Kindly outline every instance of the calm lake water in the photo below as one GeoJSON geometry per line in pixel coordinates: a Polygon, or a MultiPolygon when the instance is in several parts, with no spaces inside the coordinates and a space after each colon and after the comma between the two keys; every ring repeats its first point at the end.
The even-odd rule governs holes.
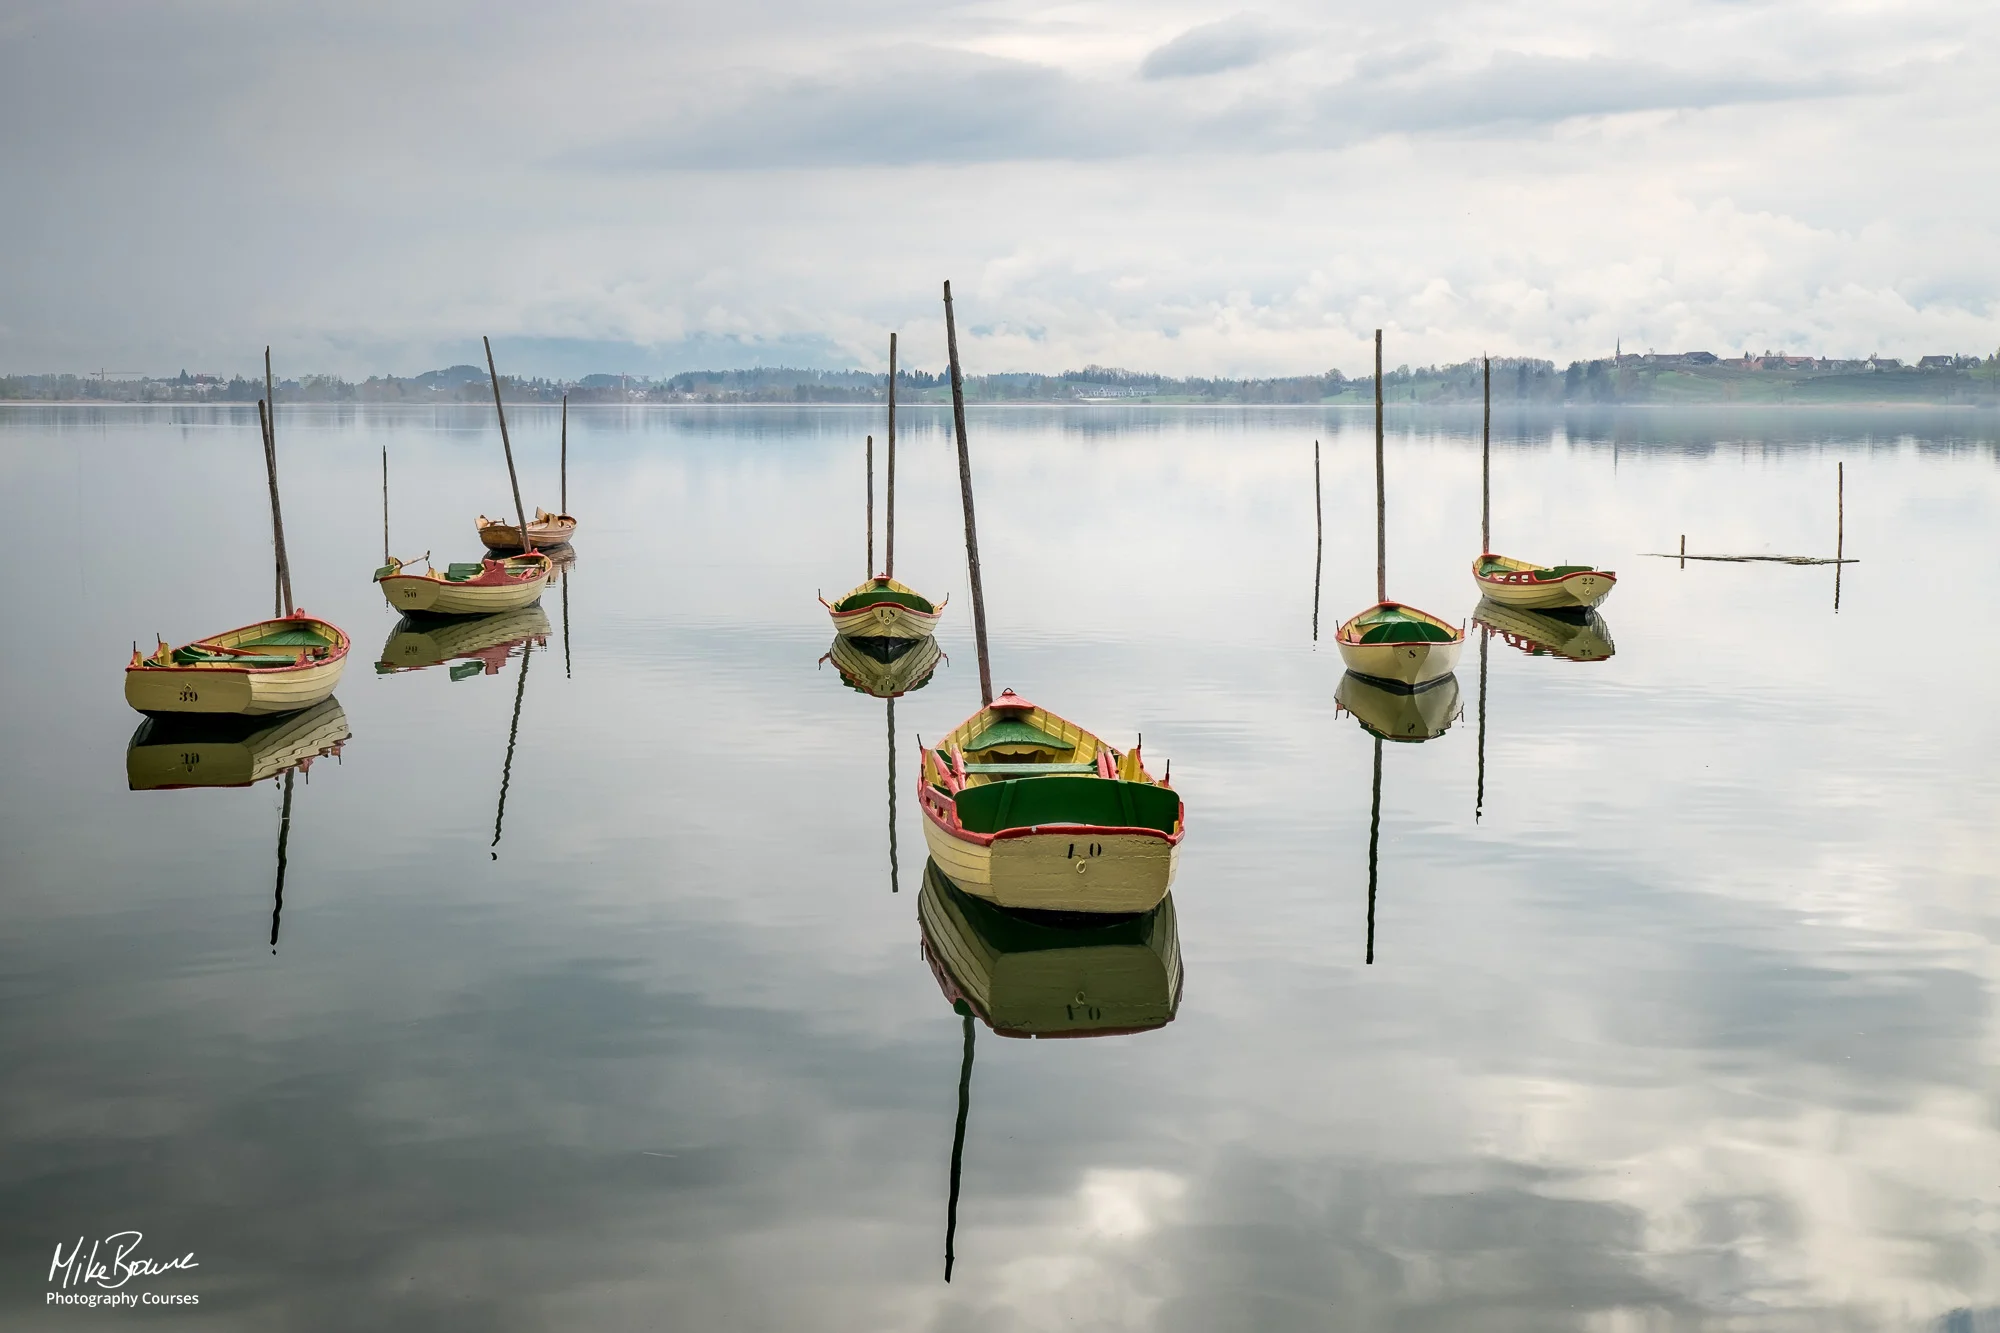
{"type": "MultiPolygon", "coordinates": [[[[121,1316],[210,1329],[1966,1330],[2000,1328],[2000,1113],[1994,997],[2000,978],[2000,715],[1993,683],[2000,423],[1991,413],[1501,415],[1491,471],[1495,548],[1617,569],[1598,662],[1529,654],[1518,637],[1468,643],[1448,730],[1424,744],[1383,744],[1371,965],[1369,852],[1377,740],[1337,703],[1339,656],[1314,640],[1313,439],[1325,466],[1321,635],[1374,598],[1372,431],[1365,412],[1090,408],[975,409],[970,420],[996,680],[1171,768],[1190,817],[1173,903],[1183,979],[1173,1022],[1099,1040],[1012,1040],[975,1024],[950,1283],[944,1253],[966,1029],[922,954],[915,752],[978,704],[953,455],[939,412],[902,421],[897,575],[949,603],[935,676],[896,703],[892,826],[887,706],[842,684],[819,603],[864,576],[862,437],[880,416],[849,409],[590,409],[571,414],[569,506],[583,519],[575,566],[494,670],[373,671],[397,622],[379,595],[381,449],[388,449],[393,550],[471,559],[473,515],[510,504],[492,412],[284,409],[278,438],[298,601],[356,639],[339,698],[352,737],[294,781],[281,915],[273,921],[283,786],[131,791],[121,673],[133,640],[184,640],[259,618],[271,604],[268,516],[254,414],[218,409],[0,410],[0,470],[24,567],[1,683],[0,1325],[50,1330],[121,1316]],[[47,1306],[54,1247],[127,1230],[200,1268],[127,1288],[199,1294],[198,1307],[110,1314],[47,1306]],[[1645,551],[1834,553],[1837,462],[1845,470],[1845,572],[1826,567],[1675,563],[1645,551]]],[[[1473,614],[1481,472],[1475,415],[1391,416],[1389,592],[1454,621],[1473,614]]],[[[529,505],[556,505],[556,417],[524,406],[511,417],[529,505]]]]}

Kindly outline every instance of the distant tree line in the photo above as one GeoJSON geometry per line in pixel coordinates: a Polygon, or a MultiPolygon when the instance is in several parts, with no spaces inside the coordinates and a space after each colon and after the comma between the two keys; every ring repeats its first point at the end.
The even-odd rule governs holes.
{"type": "MultiPolygon", "coordinates": [[[[1561,372],[1550,360],[1516,357],[1492,358],[1492,397],[1496,403],[1590,403],[1915,401],[1989,402],[2000,392],[2000,351],[1989,357],[1934,357],[1915,367],[1825,362],[1800,367],[1720,361],[1708,356],[1626,356],[1572,362],[1561,372]]],[[[1373,377],[1351,379],[1335,368],[1318,375],[1259,378],[1175,377],[1094,365],[1055,374],[1012,372],[967,377],[965,393],[974,402],[1133,402],[1275,404],[1359,404],[1373,401],[1373,377]]],[[[575,403],[879,403],[886,397],[886,374],[772,367],[684,372],[663,378],[597,373],[574,380],[534,377],[501,377],[505,400],[554,403],[566,395],[575,403]]],[[[173,378],[136,378],[65,374],[0,376],[0,400],[248,403],[265,396],[262,380],[182,372],[173,378]]],[[[412,403],[489,403],[491,386],[482,366],[460,365],[411,377],[373,376],[358,382],[316,374],[279,382],[279,402],[412,403]]],[[[1482,402],[1486,392],[1481,361],[1396,369],[1382,374],[1382,397],[1391,404],[1461,404],[1482,402]]],[[[948,377],[944,373],[898,369],[898,400],[909,403],[949,401],[948,377]]]]}

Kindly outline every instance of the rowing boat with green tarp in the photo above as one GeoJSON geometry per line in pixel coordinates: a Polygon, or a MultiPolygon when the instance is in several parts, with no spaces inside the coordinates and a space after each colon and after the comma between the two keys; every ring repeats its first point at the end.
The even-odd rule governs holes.
{"type": "Polygon", "coordinates": [[[1591,609],[1602,603],[1616,586],[1616,573],[1586,565],[1541,566],[1488,552],[1478,557],[1472,564],[1472,573],[1483,597],[1501,605],[1532,610],[1565,609],[1591,609]]]}
{"type": "Polygon", "coordinates": [[[422,573],[410,573],[405,562],[393,558],[374,575],[389,604],[399,611],[446,615],[481,615],[513,610],[531,605],[538,601],[554,569],[549,557],[537,551],[496,560],[489,558],[477,562],[451,563],[442,572],[432,566],[422,573]]]}
{"type": "Polygon", "coordinates": [[[1172,882],[1184,829],[1184,806],[1175,789],[1146,771],[1138,745],[1121,753],[1067,720],[1007,691],[923,753],[918,784],[927,844],[940,869],[963,891],[1008,908],[1104,914],[1148,912],[1164,898],[1172,882]]]}
{"type": "Polygon", "coordinates": [[[1170,895],[1149,912],[1127,917],[1069,917],[1050,913],[1015,914],[959,890],[933,861],[927,864],[918,903],[924,955],[946,999],[955,1005],[962,1001],[998,1035],[1027,1038],[1093,1037],[1132,1033],[1161,1027],[1174,1020],[1181,991],[1182,965],[1174,906],[1170,895]]]}
{"type": "Polygon", "coordinates": [[[183,713],[265,715],[292,712],[314,706],[331,695],[339,681],[350,645],[348,635],[329,623],[300,611],[291,616],[259,622],[171,648],[162,638],[151,655],[142,655],[135,645],[125,678],[125,696],[131,707],[149,714],[183,713]]]}
{"type": "Polygon", "coordinates": [[[1394,686],[1420,689],[1444,678],[1454,670],[1464,644],[1463,630],[1425,612],[1399,603],[1384,601],[1356,615],[1340,626],[1335,642],[1348,671],[1394,686]]]}
{"type": "Polygon", "coordinates": [[[885,575],[871,579],[829,604],[822,595],[819,600],[827,607],[837,634],[842,636],[892,640],[910,640],[931,637],[946,603],[933,603],[905,585],[885,575]]]}

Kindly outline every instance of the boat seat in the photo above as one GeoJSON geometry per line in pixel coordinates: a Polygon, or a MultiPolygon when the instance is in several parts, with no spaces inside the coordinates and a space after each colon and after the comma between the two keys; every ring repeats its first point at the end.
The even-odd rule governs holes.
{"type": "Polygon", "coordinates": [[[446,572],[447,581],[459,582],[476,578],[484,572],[484,562],[477,563],[452,563],[448,565],[446,572]]]}
{"type": "Polygon", "coordinates": [[[297,659],[290,655],[219,652],[214,650],[190,646],[174,650],[172,657],[177,665],[220,664],[249,667],[282,667],[296,665],[297,659]]]}
{"type": "Polygon", "coordinates": [[[312,629],[300,627],[286,629],[252,640],[247,640],[237,644],[238,648],[331,646],[334,641],[312,629]]]}
{"type": "Polygon", "coordinates": [[[1096,763],[1055,762],[1051,763],[966,763],[967,775],[1003,775],[1014,777],[1042,776],[1057,774],[1090,774],[1098,772],[1096,763]]]}

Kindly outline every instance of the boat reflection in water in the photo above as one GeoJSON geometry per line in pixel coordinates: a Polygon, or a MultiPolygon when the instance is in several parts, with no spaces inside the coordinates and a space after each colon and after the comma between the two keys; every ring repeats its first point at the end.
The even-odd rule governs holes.
{"type": "Polygon", "coordinates": [[[460,617],[406,616],[397,622],[376,665],[378,674],[420,670],[459,658],[459,664],[449,668],[452,680],[478,675],[497,675],[508,658],[532,644],[544,647],[551,627],[546,612],[538,605],[493,615],[460,617]]]}
{"type": "Polygon", "coordinates": [[[244,787],[292,770],[306,770],[314,759],[338,753],[351,734],[346,715],[337,699],[329,698],[308,709],[279,717],[186,714],[152,717],[142,722],[132,737],[126,754],[129,789],[136,791],[205,787],[244,787]]]}
{"type": "Polygon", "coordinates": [[[270,778],[279,783],[282,791],[276,847],[276,869],[269,945],[275,955],[281,919],[296,775],[308,772],[314,760],[328,756],[338,757],[352,733],[338,699],[329,698],[311,708],[276,719],[215,715],[184,715],[148,718],[133,735],[127,750],[128,785],[134,792],[202,787],[246,787],[270,778]]]}
{"type": "Polygon", "coordinates": [[[832,662],[845,685],[876,698],[890,699],[919,690],[929,684],[942,655],[934,637],[905,639],[859,638],[837,636],[821,663],[832,662]]]}
{"type": "Polygon", "coordinates": [[[962,1021],[962,1057],[950,1168],[945,1247],[945,1281],[950,1282],[955,1264],[955,1235],[975,1044],[975,1016],[1001,1036],[1032,1038],[1108,1037],[1154,1030],[1174,1021],[1181,995],[1182,967],[1174,905],[1170,894],[1149,912],[1129,916],[1011,911],[959,891],[933,862],[927,862],[918,904],[923,953],[942,992],[962,1021]]]}
{"type": "Polygon", "coordinates": [[[1151,1030],[1173,1021],[1180,997],[1181,961],[1172,895],[1150,911],[1133,916],[1008,911],[957,889],[932,861],[927,863],[918,905],[924,953],[947,1000],[965,1004],[998,1035],[1014,1037],[1102,1036],[1151,1030]]]}
{"type": "Polygon", "coordinates": [[[1380,739],[1399,742],[1423,742],[1441,735],[1463,714],[1456,675],[1447,675],[1428,687],[1414,691],[1390,687],[1375,679],[1349,672],[1342,676],[1335,694],[1337,708],[1351,714],[1371,734],[1380,739]]]}
{"type": "Polygon", "coordinates": [[[1614,655],[1615,649],[1602,615],[1593,610],[1535,611],[1501,605],[1490,599],[1482,599],[1474,612],[1474,620],[1520,651],[1532,656],[1553,656],[1579,662],[1603,661],[1614,655]]]}

